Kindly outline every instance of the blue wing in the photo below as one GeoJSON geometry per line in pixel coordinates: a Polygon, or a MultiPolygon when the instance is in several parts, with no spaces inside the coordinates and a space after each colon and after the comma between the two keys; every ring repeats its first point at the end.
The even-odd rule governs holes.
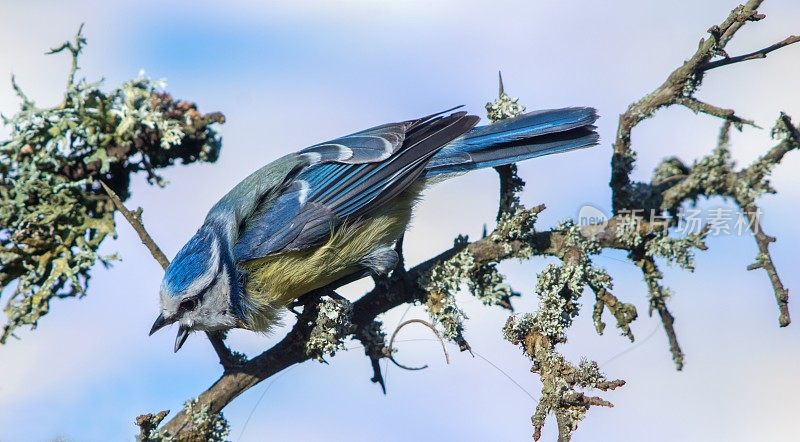
{"type": "Polygon", "coordinates": [[[390,157],[403,143],[408,123],[392,123],[379,126],[306,148],[298,153],[311,159],[313,163],[338,162],[349,164],[358,164],[382,161],[390,157]]]}
{"type": "Polygon", "coordinates": [[[390,201],[423,176],[428,162],[443,146],[465,133],[477,124],[478,117],[468,115],[463,111],[444,116],[436,114],[416,120],[380,126],[307,148],[297,153],[307,159],[309,165],[301,170],[288,182],[277,196],[261,203],[242,225],[234,253],[238,261],[250,260],[281,252],[304,250],[324,243],[335,227],[346,221],[359,219],[368,216],[377,208],[390,201]]]}

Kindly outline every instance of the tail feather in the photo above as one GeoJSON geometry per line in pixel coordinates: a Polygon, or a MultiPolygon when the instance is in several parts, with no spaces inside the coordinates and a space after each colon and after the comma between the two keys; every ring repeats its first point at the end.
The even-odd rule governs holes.
{"type": "Polygon", "coordinates": [[[596,145],[599,139],[593,124],[598,117],[594,108],[579,107],[531,112],[487,126],[476,127],[444,147],[429,162],[426,169],[426,178],[439,175],[461,173],[480,168],[492,167],[509,164],[544,155],[564,152],[596,145]]]}

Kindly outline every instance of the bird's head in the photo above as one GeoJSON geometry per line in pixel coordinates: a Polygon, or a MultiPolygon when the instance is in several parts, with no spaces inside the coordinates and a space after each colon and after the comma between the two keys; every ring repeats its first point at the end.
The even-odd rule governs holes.
{"type": "Polygon", "coordinates": [[[190,333],[195,330],[212,331],[229,329],[235,327],[239,321],[231,298],[238,293],[238,280],[229,249],[222,238],[211,229],[202,228],[179,252],[167,268],[160,289],[160,299],[161,311],[150,331],[151,335],[165,326],[177,322],[179,326],[174,349],[177,353],[190,333]]]}

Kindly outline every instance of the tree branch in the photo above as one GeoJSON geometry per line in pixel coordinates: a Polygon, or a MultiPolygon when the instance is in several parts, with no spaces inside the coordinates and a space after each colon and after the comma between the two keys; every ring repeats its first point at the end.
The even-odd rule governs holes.
{"type": "MultiPolygon", "coordinates": [[[[703,103],[692,98],[703,79],[703,75],[710,60],[717,55],[724,52],[724,48],[737,31],[747,22],[760,20],[765,17],[756,10],[764,0],[752,0],[735,8],[721,24],[712,26],[708,31],[710,37],[701,39],[697,49],[689,59],[671,73],[660,86],[631,105],[619,118],[617,133],[613,147],[611,184],[612,190],[612,203],[614,211],[639,208],[634,203],[638,193],[629,176],[634,167],[635,157],[631,144],[631,135],[634,128],[643,121],[651,117],[661,108],[683,101],[696,111],[701,111],[727,119],[733,118],[733,114],[728,115],[725,109],[703,103]]],[[[746,123],[747,119],[739,122],[746,123]]]]}

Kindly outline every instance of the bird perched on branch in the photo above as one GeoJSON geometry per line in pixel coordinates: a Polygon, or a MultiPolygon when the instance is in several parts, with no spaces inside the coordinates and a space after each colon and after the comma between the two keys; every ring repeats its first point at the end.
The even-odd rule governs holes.
{"type": "Polygon", "coordinates": [[[180,323],[174,351],[179,350],[192,330],[214,331],[241,328],[263,332],[276,322],[280,310],[304,294],[369,274],[386,275],[395,268],[399,257],[392,246],[409,224],[413,208],[427,184],[476,169],[511,164],[526,159],[595,145],[599,141],[593,124],[597,118],[595,109],[581,107],[530,112],[486,126],[475,127],[480,118],[454,109],[413,120],[382,125],[310,147],[278,159],[248,176],[212,207],[200,229],[177,254],[166,271],[160,290],[161,312],[152,327],[151,334],[171,323],[180,323]]]}

